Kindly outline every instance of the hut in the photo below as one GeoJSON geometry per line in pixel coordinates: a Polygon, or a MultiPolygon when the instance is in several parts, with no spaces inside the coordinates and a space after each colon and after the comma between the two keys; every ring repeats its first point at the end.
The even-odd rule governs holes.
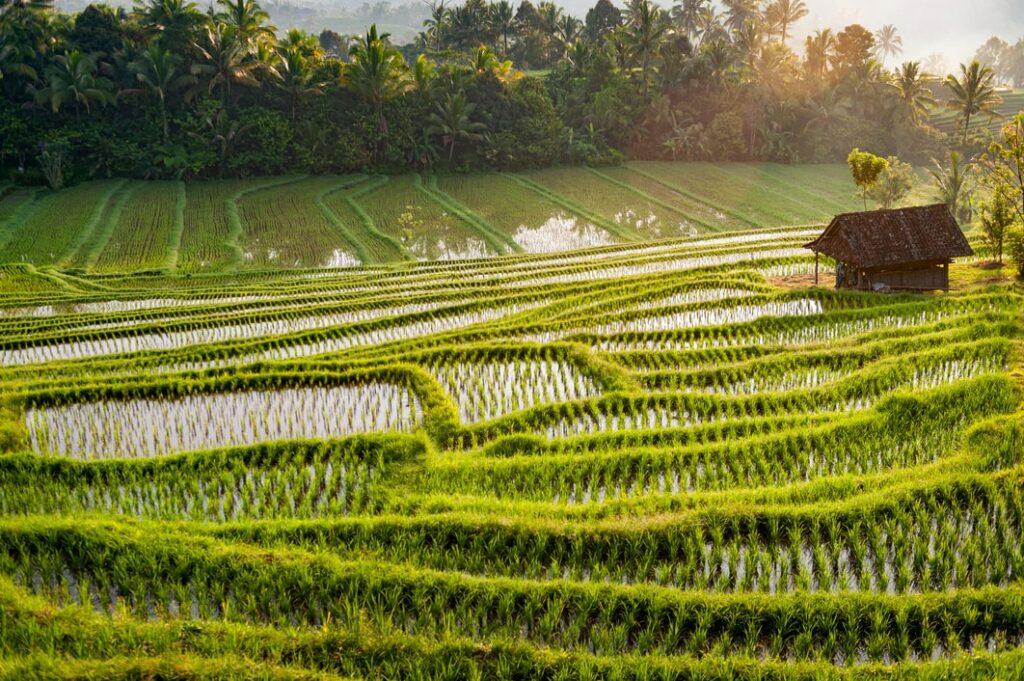
{"type": "Polygon", "coordinates": [[[836,260],[836,288],[871,290],[949,290],[949,265],[954,257],[973,255],[972,250],[958,224],[946,206],[940,205],[861,212],[838,215],[818,238],[804,246],[815,253],[815,284],[818,282],[818,255],[823,254],[836,260]]]}

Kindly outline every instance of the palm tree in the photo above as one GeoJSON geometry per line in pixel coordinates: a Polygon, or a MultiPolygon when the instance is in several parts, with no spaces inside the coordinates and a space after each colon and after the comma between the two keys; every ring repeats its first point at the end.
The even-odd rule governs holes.
{"type": "Polygon", "coordinates": [[[376,25],[372,25],[362,40],[351,48],[352,63],[346,68],[343,75],[345,84],[368,102],[374,111],[378,126],[378,132],[385,138],[388,133],[388,125],[383,109],[386,102],[407,92],[411,85],[406,73],[406,65],[400,52],[386,44],[387,34],[378,35],[376,25]]]}
{"type": "Polygon", "coordinates": [[[148,34],[157,38],[162,46],[180,56],[194,39],[193,33],[207,18],[197,7],[195,3],[184,0],[151,0],[148,4],[136,4],[136,12],[141,15],[140,23],[148,34]]]}
{"type": "Polygon", "coordinates": [[[202,60],[193,65],[193,74],[205,76],[207,93],[219,88],[221,95],[221,99],[227,102],[230,98],[233,84],[251,87],[259,87],[259,82],[254,75],[261,65],[254,59],[247,43],[238,33],[222,24],[216,24],[205,31],[202,41],[193,45],[202,60]]]}
{"type": "Polygon", "coordinates": [[[789,28],[794,24],[807,16],[809,11],[804,0],[776,0],[768,6],[766,13],[766,20],[771,24],[779,27],[781,42],[785,43],[789,28]]]}
{"type": "Polygon", "coordinates": [[[726,83],[726,79],[733,67],[735,53],[733,45],[723,38],[717,38],[701,45],[700,57],[708,72],[711,82],[718,87],[726,83]]]}
{"type": "Polygon", "coordinates": [[[683,159],[688,160],[700,160],[706,156],[707,147],[705,141],[706,136],[703,125],[699,123],[683,124],[675,127],[671,136],[662,144],[670,153],[673,160],[683,159]]]}
{"type": "Polygon", "coordinates": [[[151,44],[139,60],[129,63],[129,67],[142,87],[121,91],[130,94],[149,94],[156,98],[160,112],[164,142],[168,142],[169,136],[166,102],[168,94],[185,86],[195,84],[196,80],[195,76],[183,72],[181,68],[181,59],[167,50],[162,49],[156,44],[151,44]]]}
{"type": "Polygon", "coordinates": [[[736,30],[733,35],[733,46],[737,55],[748,69],[752,69],[752,65],[764,44],[764,35],[762,31],[762,24],[754,21],[749,21],[742,27],[736,30]]]}
{"type": "Polygon", "coordinates": [[[919,62],[906,62],[895,73],[892,83],[906,106],[912,121],[916,124],[922,117],[926,117],[935,103],[929,84],[934,78],[922,71],[919,62]]]}
{"type": "Polygon", "coordinates": [[[448,14],[444,0],[426,0],[431,16],[424,21],[426,38],[434,40],[434,50],[438,52],[442,50],[445,35],[447,31],[447,26],[448,14]]]}
{"type": "Polygon", "coordinates": [[[218,19],[233,29],[243,41],[254,43],[273,39],[276,29],[275,27],[266,23],[269,19],[269,14],[261,8],[257,0],[217,0],[217,4],[224,8],[217,15],[218,19]]]}
{"type": "Polygon", "coordinates": [[[87,113],[91,112],[92,104],[104,105],[112,99],[113,83],[108,79],[97,75],[99,69],[93,56],[74,50],[54,57],[54,63],[46,71],[46,85],[34,93],[38,104],[49,103],[54,112],[58,112],[65,104],[70,103],[74,105],[76,117],[80,115],[80,108],[84,107],[87,113]]]}
{"type": "Polygon", "coordinates": [[[649,0],[631,0],[627,8],[627,21],[626,26],[633,58],[638,61],[641,69],[642,95],[644,101],[648,101],[651,63],[661,40],[670,28],[664,12],[649,0]]]}
{"type": "Polygon", "coordinates": [[[582,22],[578,19],[569,15],[564,15],[559,21],[558,25],[557,38],[562,47],[564,57],[568,50],[571,46],[581,34],[584,26],[582,22]]]}
{"type": "Polygon", "coordinates": [[[248,130],[249,126],[240,124],[237,120],[231,120],[228,115],[226,109],[221,108],[216,113],[208,115],[204,121],[208,137],[195,133],[190,133],[193,137],[209,143],[216,149],[218,158],[218,175],[223,173],[225,163],[231,152],[232,146],[235,140],[248,130]]]}
{"type": "Polygon", "coordinates": [[[874,33],[875,43],[875,54],[883,64],[889,56],[895,57],[903,53],[902,44],[902,39],[898,34],[896,27],[888,23],[874,33]]]}
{"type": "Polygon", "coordinates": [[[306,55],[302,45],[295,43],[278,48],[278,64],[276,69],[277,79],[276,86],[285,93],[290,104],[292,120],[296,120],[299,107],[304,97],[324,94],[325,82],[317,78],[314,58],[306,55]]]}
{"type": "Polygon", "coordinates": [[[477,141],[483,139],[486,126],[482,123],[474,121],[470,117],[476,106],[468,101],[464,92],[460,91],[454,95],[448,93],[444,100],[436,105],[436,112],[430,114],[428,121],[429,125],[426,130],[427,134],[441,136],[443,145],[449,149],[448,158],[450,163],[453,157],[457,141],[477,141]]]}
{"type": "Polygon", "coordinates": [[[294,28],[288,31],[283,39],[279,41],[278,46],[279,50],[288,50],[294,47],[304,58],[320,60],[323,57],[324,51],[317,37],[309,34],[300,29],[294,28]]]}
{"type": "Polygon", "coordinates": [[[496,35],[501,37],[502,41],[502,55],[507,57],[509,48],[508,43],[509,35],[515,30],[515,12],[511,4],[508,0],[500,0],[491,6],[488,15],[488,19],[492,32],[496,35]]]}
{"type": "Polygon", "coordinates": [[[947,104],[953,109],[957,110],[963,119],[963,145],[967,143],[971,118],[976,114],[986,112],[990,115],[998,115],[991,110],[1003,101],[994,89],[994,70],[990,67],[982,65],[976,59],[969,65],[961,64],[961,79],[949,74],[943,84],[951,91],[952,97],[947,104]]]}
{"type": "Polygon", "coordinates": [[[820,81],[828,71],[834,55],[836,46],[836,38],[830,29],[816,30],[815,36],[808,36],[805,41],[805,68],[810,75],[820,81]]]}
{"type": "Polygon", "coordinates": [[[761,17],[758,0],[722,0],[726,10],[725,27],[732,32],[739,30],[749,22],[753,22],[760,21],[761,17]]]}
{"type": "Polygon", "coordinates": [[[968,172],[971,168],[972,162],[962,163],[961,153],[952,150],[949,154],[950,163],[948,168],[943,168],[938,162],[934,160],[934,169],[928,169],[935,183],[935,197],[949,207],[951,213],[959,220],[961,216],[960,207],[965,200],[969,202],[968,179],[968,172]]]}
{"type": "Polygon", "coordinates": [[[37,77],[36,70],[24,61],[25,57],[30,56],[18,45],[10,43],[0,46],[0,80],[3,80],[5,74],[16,75],[22,75],[34,81],[37,77]]]}
{"type": "Polygon", "coordinates": [[[697,37],[702,25],[702,16],[709,7],[710,0],[682,0],[681,4],[675,5],[672,9],[671,14],[674,24],[689,38],[693,40],[697,37]]]}

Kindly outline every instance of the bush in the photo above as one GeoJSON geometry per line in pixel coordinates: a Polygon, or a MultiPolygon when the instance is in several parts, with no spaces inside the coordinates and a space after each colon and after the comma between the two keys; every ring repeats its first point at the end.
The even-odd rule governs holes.
{"type": "Polygon", "coordinates": [[[1015,267],[1018,278],[1024,278],[1024,229],[1018,228],[1011,231],[1006,238],[1006,250],[1015,267]]]}

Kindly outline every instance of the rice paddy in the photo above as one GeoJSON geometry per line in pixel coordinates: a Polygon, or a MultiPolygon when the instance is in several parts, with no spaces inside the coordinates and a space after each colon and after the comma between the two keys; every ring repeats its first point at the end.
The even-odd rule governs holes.
{"type": "MultiPolygon", "coordinates": [[[[1024,667],[1024,428],[1021,421],[1023,292],[999,285],[927,296],[831,290],[831,262],[819,262],[822,287],[811,286],[814,258],[803,248],[829,210],[852,201],[831,169],[798,191],[799,168],[707,166],[699,189],[696,168],[632,165],[573,174],[614,187],[603,197],[562,172],[427,178],[286,178],[191,185],[105,182],[112,204],[56,195],[88,214],[90,235],[50,257],[45,235],[32,247],[46,262],[0,265],[0,564],[0,675],[16,677],[159,678],[187,667],[203,678],[475,679],[618,679],[1021,678],[1024,667]],[[612,211],[635,185],[640,221],[612,211]],[[571,233],[522,238],[571,214],[571,233]],[[671,198],[683,186],[708,194],[707,203],[671,198]],[[422,199],[421,228],[402,216],[422,199]],[[728,178],[732,189],[710,190],[712,178],[728,178]],[[139,221],[153,223],[153,236],[137,235],[139,221]],[[571,236],[584,225],[594,239],[571,236]]],[[[55,196],[5,194],[0,216],[53,212],[55,196]]],[[[2,228],[0,234],[27,249],[28,235],[2,228]]]]}
{"type": "Polygon", "coordinates": [[[746,230],[825,222],[835,213],[858,208],[846,166],[785,166],[766,164],[692,164],[647,162],[607,168],[568,168],[501,174],[315,177],[299,176],[194,182],[90,181],[57,193],[8,187],[0,192],[0,262],[53,266],[94,273],[140,272],[218,273],[275,269],[335,268],[430,260],[472,260],[512,253],[545,253],[634,242],[686,237],[726,230],[746,230]]]}

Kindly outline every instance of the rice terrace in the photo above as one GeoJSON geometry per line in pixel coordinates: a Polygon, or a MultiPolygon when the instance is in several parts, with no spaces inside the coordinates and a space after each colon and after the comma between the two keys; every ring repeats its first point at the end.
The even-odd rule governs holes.
{"type": "MultiPolygon", "coordinates": [[[[995,37],[963,54],[952,27],[938,48],[928,24],[818,27],[883,16],[822,0],[683,0],[669,8],[644,0],[586,6],[475,1],[423,5],[271,4],[277,26],[255,0],[218,0],[210,7],[169,0],[106,5],[0,0],[0,679],[618,680],[1024,679],[1024,45],[995,37]],[[337,17],[369,26],[360,36],[334,32],[337,17]]],[[[1024,31],[1012,9],[983,6],[972,31],[1024,31]]]]}

